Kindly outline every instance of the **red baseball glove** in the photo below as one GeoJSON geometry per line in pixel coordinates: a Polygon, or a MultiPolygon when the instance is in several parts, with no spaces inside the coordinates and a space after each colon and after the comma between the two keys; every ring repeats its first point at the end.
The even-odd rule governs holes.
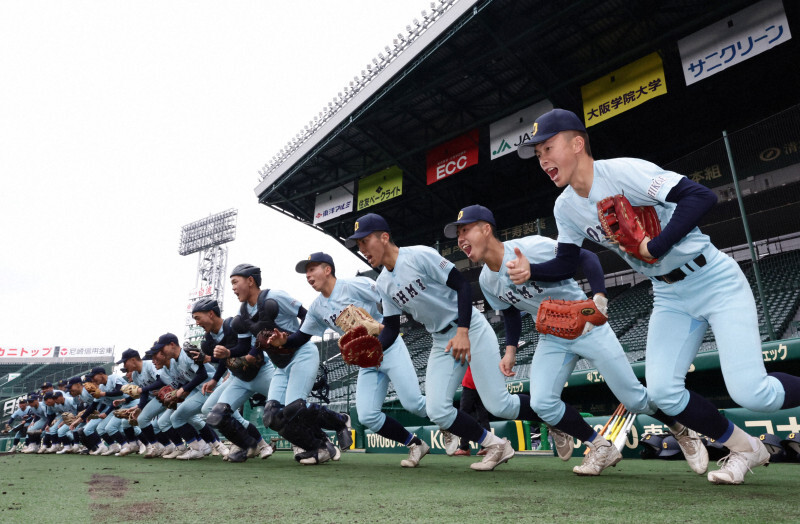
{"type": "Polygon", "coordinates": [[[606,237],[619,245],[620,250],[638,259],[651,264],[655,263],[657,259],[644,259],[639,252],[639,247],[644,237],[654,238],[661,233],[660,221],[653,206],[645,206],[633,207],[624,195],[617,195],[603,199],[597,203],[598,216],[600,224],[606,237]]]}
{"type": "Polygon", "coordinates": [[[339,345],[343,359],[346,363],[360,366],[365,368],[378,366],[382,362],[383,356],[383,351],[380,343],[377,337],[370,335],[366,327],[362,325],[359,325],[349,331],[339,339],[339,345]]]}
{"type": "Polygon", "coordinates": [[[607,323],[607,317],[598,307],[594,300],[589,299],[578,301],[569,301],[548,299],[542,302],[538,309],[536,321],[536,328],[540,333],[553,335],[563,338],[572,340],[589,331],[594,327],[607,323]]]}

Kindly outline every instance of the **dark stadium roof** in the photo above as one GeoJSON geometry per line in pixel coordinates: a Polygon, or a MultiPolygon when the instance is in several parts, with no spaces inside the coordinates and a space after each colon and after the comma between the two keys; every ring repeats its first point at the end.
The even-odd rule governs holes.
{"type": "Polygon", "coordinates": [[[351,235],[355,218],[368,211],[387,217],[398,245],[431,244],[443,240],[442,225],[454,219],[459,208],[478,202],[493,208],[500,228],[550,216],[557,192],[535,163],[521,161],[515,154],[489,161],[489,124],[542,100],[582,114],[581,86],[650,53],[658,52],[664,64],[668,93],[588,129],[595,157],[636,156],[664,164],[719,138],[722,130],[732,131],[800,102],[800,64],[797,40],[799,7],[795,1],[783,3],[795,38],[758,56],[690,86],[685,86],[677,41],[756,2],[742,0],[602,1],[490,0],[473,2],[460,0],[445,13],[357,96],[349,100],[330,120],[268,174],[255,190],[260,202],[312,224],[316,195],[394,165],[403,168],[403,196],[323,223],[318,226],[336,239],[351,235]],[[426,186],[426,151],[474,128],[479,128],[479,163],[454,176],[426,186]]]}

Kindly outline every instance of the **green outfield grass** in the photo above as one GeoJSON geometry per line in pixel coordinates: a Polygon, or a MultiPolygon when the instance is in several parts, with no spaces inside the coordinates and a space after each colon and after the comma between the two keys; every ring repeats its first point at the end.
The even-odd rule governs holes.
{"type": "Polygon", "coordinates": [[[348,453],[340,461],[317,466],[301,466],[285,451],[265,460],[252,459],[243,464],[229,464],[216,457],[187,462],[160,459],[43,455],[0,455],[0,522],[18,523],[35,522],[269,522],[362,523],[385,522],[508,522],[523,521],[560,522],[775,522],[800,520],[797,485],[800,464],[775,464],[757,469],[742,486],[715,486],[691,472],[685,462],[627,459],[598,478],[576,477],[570,469],[580,461],[576,458],[566,463],[551,457],[518,456],[493,472],[473,472],[468,466],[478,458],[427,456],[416,470],[399,467],[403,455],[348,453]]]}

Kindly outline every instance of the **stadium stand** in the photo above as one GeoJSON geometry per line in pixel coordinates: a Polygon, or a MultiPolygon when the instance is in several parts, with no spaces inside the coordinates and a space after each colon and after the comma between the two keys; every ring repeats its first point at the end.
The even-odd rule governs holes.
{"type": "MultiPolygon", "coordinates": [[[[82,376],[89,372],[93,367],[102,366],[110,371],[114,363],[96,361],[43,363],[39,362],[21,362],[0,364],[0,405],[4,405],[9,401],[39,390],[44,382],[50,382],[55,385],[59,380],[75,376],[82,376]]],[[[4,423],[9,413],[0,413],[0,424],[4,423]]]]}

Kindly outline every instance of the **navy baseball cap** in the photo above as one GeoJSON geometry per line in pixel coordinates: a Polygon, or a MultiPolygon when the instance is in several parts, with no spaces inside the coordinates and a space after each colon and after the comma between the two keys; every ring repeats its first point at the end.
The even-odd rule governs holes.
{"type": "Polygon", "coordinates": [[[66,379],[62,379],[58,381],[57,385],[58,387],[65,386],[67,385],[67,381],[66,379]]]}
{"type": "Polygon", "coordinates": [[[665,437],[662,441],[661,445],[661,449],[659,453],[659,458],[667,458],[672,457],[678,454],[683,453],[676,439],[671,435],[665,437]]]}
{"type": "Polygon", "coordinates": [[[457,220],[446,225],[444,229],[444,235],[448,238],[458,238],[458,225],[473,223],[479,221],[485,221],[496,227],[495,219],[492,212],[486,207],[479,205],[472,205],[462,209],[458,214],[457,220]]]}
{"type": "Polygon", "coordinates": [[[44,382],[41,387],[41,389],[50,388],[54,387],[53,386],[51,382],[44,382]]]}
{"type": "Polygon", "coordinates": [[[83,383],[82,382],[81,377],[70,377],[72,378],[68,379],[68,385],[71,386],[75,384],[83,383]]]}
{"type": "Polygon", "coordinates": [[[38,394],[34,393],[28,396],[29,401],[36,401],[40,399],[40,397],[38,394]]]}
{"type": "Polygon", "coordinates": [[[354,233],[346,240],[345,245],[348,249],[357,246],[357,240],[363,238],[376,231],[384,231],[389,232],[391,231],[388,224],[384,218],[372,212],[357,219],[354,225],[354,233]]]}
{"type": "Polygon", "coordinates": [[[213,311],[216,315],[221,317],[221,311],[217,300],[209,298],[204,298],[197,301],[193,304],[192,310],[192,314],[198,312],[206,312],[213,311]]]}
{"type": "Polygon", "coordinates": [[[46,400],[54,398],[54,396],[53,392],[46,392],[48,393],[44,394],[43,399],[46,400]]]}
{"type": "Polygon", "coordinates": [[[56,398],[63,397],[64,395],[65,394],[61,391],[57,390],[52,393],[55,399],[56,398]]]}
{"type": "Polygon", "coordinates": [[[129,348],[122,353],[121,360],[116,362],[116,364],[124,364],[128,360],[132,358],[141,358],[139,352],[133,349],[129,348]]]}
{"type": "Polygon", "coordinates": [[[94,376],[98,375],[99,374],[107,374],[105,368],[99,366],[92,368],[92,369],[86,376],[87,381],[88,380],[92,380],[94,376]]]}
{"type": "Polygon", "coordinates": [[[308,264],[313,263],[325,263],[331,266],[332,270],[335,270],[335,266],[333,260],[331,256],[323,252],[316,252],[311,254],[308,258],[297,263],[295,269],[297,273],[305,274],[306,270],[308,264]]]}
{"type": "Polygon", "coordinates": [[[663,441],[664,435],[657,434],[651,433],[646,433],[642,438],[640,442],[641,445],[648,446],[652,448],[657,452],[661,452],[661,446],[663,441]]]}
{"type": "Polygon", "coordinates": [[[28,399],[27,397],[23,397],[18,400],[18,403],[28,403],[28,399]]]}
{"type": "Polygon", "coordinates": [[[256,285],[260,287],[261,283],[261,271],[259,267],[249,264],[238,264],[231,273],[229,277],[238,276],[249,277],[253,276],[256,285]]]}
{"type": "Polygon", "coordinates": [[[535,156],[534,146],[551,138],[560,132],[572,130],[574,131],[587,132],[584,124],[576,114],[570,111],[562,109],[554,109],[538,117],[533,126],[531,138],[519,145],[517,152],[520,158],[524,159],[528,159],[535,156]]]}
{"type": "Polygon", "coordinates": [[[179,341],[176,335],[170,333],[162,334],[154,344],[150,351],[156,352],[160,350],[167,345],[173,343],[179,346],[179,341]]]}

